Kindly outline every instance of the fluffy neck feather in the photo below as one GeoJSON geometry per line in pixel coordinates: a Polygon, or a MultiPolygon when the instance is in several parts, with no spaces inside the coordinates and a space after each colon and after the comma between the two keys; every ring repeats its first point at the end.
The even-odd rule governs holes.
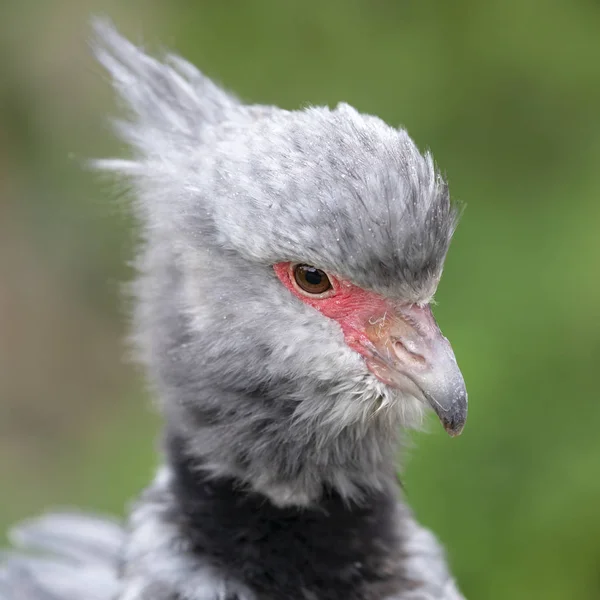
{"type": "Polygon", "coordinates": [[[237,414],[225,421],[202,405],[196,405],[193,411],[180,409],[181,404],[170,403],[170,430],[177,433],[189,454],[202,463],[203,469],[208,476],[236,478],[251,490],[263,494],[278,506],[312,506],[320,500],[325,490],[333,490],[346,501],[359,501],[371,492],[388,490],[396,484],[395,466],[401,418],[390,406],[380,406],[384,400],[348,394],[332,395],[324,392],[303,400],[303,410],[298,414],[296,401],[269,395],[268,390],[239,393],[232,403],[223,390],[215,391],[226,406],[234,406],[237,414]],[[358,413],[353,420],[343,411],[358,413]],[[260,410],[266,403],[268,410],[260,410]]]}

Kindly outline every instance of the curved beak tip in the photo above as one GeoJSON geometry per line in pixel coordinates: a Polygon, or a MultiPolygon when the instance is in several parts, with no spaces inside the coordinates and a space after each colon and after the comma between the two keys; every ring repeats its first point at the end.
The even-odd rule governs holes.
{"type": "Polygon", "coordinates": [[[438,417],[447,433],[452,437],[456,437],[461,434],[465,426],[467,418],[467,399],[466,394],[447,411],[436,410],[438,417]]]}
{"type": "Polygon", "coordinates": [[[466,422],[466,418],[459,421],[451,421],[443,423],[444,428],[448,434],[452,437],[456,437],[460,435],[463,431],[466,422]]]}

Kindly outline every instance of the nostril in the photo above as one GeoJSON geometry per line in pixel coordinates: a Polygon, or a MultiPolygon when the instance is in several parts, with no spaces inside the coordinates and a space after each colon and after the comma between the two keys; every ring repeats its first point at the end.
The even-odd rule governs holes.
{"type": "Polygon", "coordinates": [[[416,345],[410,340],[404,340],[397,339],[394,343],[394,350],[397,356],[404,359],[408,358],[412,361],[422,365],[426,364],[426,359],[422,354],[418,352],[416,345]]]}

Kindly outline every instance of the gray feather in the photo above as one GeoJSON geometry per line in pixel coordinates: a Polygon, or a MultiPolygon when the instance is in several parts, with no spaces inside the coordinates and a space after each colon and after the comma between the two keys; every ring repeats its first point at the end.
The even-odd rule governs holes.
{"type": "Polygon", "coordinates": [[[4,554],[0,563],[0,600],[88,600],[109,600],[114,598],[119,588],[117,573],[118,560],[125,538],[122,528],[112,520],[77,513],[57,513],[46,515],[20,524],[8,534],[14,550],[4,554]]]}

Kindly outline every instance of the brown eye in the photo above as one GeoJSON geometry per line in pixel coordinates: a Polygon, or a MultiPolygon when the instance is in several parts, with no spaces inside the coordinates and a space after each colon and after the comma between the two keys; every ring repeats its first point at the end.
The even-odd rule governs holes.
{"type": "Polygon", "coordinates": [[[325,272],[309,265],[299,264],[294,266],[293,272],[295,281],[301,290],[309,294],[321,294],[328,291],[332,288],[329,278],[325,272]]]}

